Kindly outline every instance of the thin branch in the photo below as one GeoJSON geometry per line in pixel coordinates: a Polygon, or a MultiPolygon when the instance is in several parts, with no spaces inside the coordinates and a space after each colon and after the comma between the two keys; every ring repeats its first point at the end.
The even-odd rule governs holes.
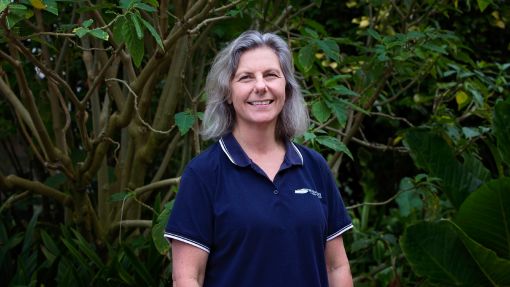
{"type": "Polygon", "coordinates": [[[391,0],[391,3],[393,7],[397,12],[402,19],[403,21],[407,18],[400,9],[398,5],[395,2],[395,0],[391,0]]]}
{"type": "MultiPolygon", "coordinates": [[[[395,147],[382,144],[378,143],[372,143],[365,140],[362,140],[355,137],[350,138],[354,142],[364,146],[370,148],[383,151],[396,151],[402,153],[407,153],[409,152],[407,148],[403,147],[395,147]]],[[[332,131],[339,134],[346,137],[346,133],[341,131],[341,130],[326,126],[322,127],[327,130],[332,131]]]]}
{"type": "MultiPolygon", "coordinates": [[[[0,207],[0,214],[2,213],[4,209],[9,209],[12,205],[18,201],[22,200],[28,197],[31,193],[30,191],[24,191],[26,192],[18,193],[14,194],[9,197],[0,207]]],[[[1,175],[0,177],[0,183],[1,181],[1,175]]],[[[0,185],[1,187],[1,183],[0,185]]]]}
{"type": "Polygon", "coordinates": [[[139,227],[144,228],[148,228],[152,227],[152,220],[123,220],[117,222],[112,225],[112,228],[117,229],[115,228],[126,227],[132,227],[137,228],[139,227]]]}
{"type": "Polygon", "coordinates": [[[74,46],[78,47],[80,50],[85,51],[110,51],[114,48],[111,47],[103,48],[92,47],[90,48],[84,47],[79,44],[75,41],[70,38],[66,38],[66,40],[67,40],[74,44],[74,46]]]}
{"type": "Polygon", "coordinates": [[[395,120],[402,121],[404,122],[411,127],[414,127],[414,125],[405,118],[401,117],[398,117],[383,113],[377,112],[372,112],[369,114],[389,118],[395,120]]]}
{"type": "Polygon", "coordinates": [[[160,4],[159,14],[160,12],[159,19],[159,30],[163,38],[167,37],[168,29],[168,0],[162,0],[158,3],[160,4]]]}
{"type": "MultiPolygon", "coordinates": [[[[44,165],[46,161],[45,159],[48,157],[46,154],[43,156],[37,147],[34,143],[27,130],[25,126],[26,125],[17,111],[16,112],[16,116],[18,120],[19,126],[23,135],[34,153],[36,157],[40,162],[40,163],[44,165]]],[[[46,152],[41,148],[41,151],[44,153],[46,152]]]]}
{"type": "Polygon", "coordinates": [[[228,10],[233,7],[242,2],[241,0],[237,0],[237,1],[232,2],[221,7],[216,8],[211,11],[212,14],[221,13],[222,13],[227,10],[228,10]]]}
{"type": "Polygon", "coordinates": [[[292,18],[291,19],[312,8],[317,7],[317,4],[314,2],[311,3],[297,11],[297,12],[293,14],[288,18],[292,18]]]}
{"type": "Polygon", "coordinates": [[[188,33],[193,34],[197,33],[202,27],[211,23],[223,20],[233,18],[230,16],[217,16],[219,17],[208,18],[206,19],[200,23],[194,28],[190,30],[188,30],[188,33]]]}
{"type": "Polygon", "coordinates": [[[157,214],[157,213],[152,207],[140,200],[136,197],[132,198],[139,204],[152,212],[152,213],[157,214]]]}
{"type": "Polygon", "coordinates": [[[76,34],[72,33],[66,33],[54,32],[50,32],[42,31],[44,32],[39,32],[31,34],[26,36],[20,37],[20,38],[22,41],[36,37],[41,36],[48,36],[67,37],[76,37],[76,34]]]}
{"type": "Polygon", "coordinates": [[[162,178],[164,173],[166,170],[179,141],[180,137],[181,139],[180,133],[176,133],[172,140],[168,145],[165,154],[161,163],[151,182],[152,183],[154,183],[158,181],[162,178]]]}
{"type": "Polygon", "coordinates": [[[15,175],[10,175],[2,179],[7,188],[19,188],[30,191],[34,193],[40,194],[47,197],[52,198],[63,205],[68,207],[72,205],[72,197],[56,189],[50,187],[39,182],[21,178],[15,175]]]}
{"type": "Polygon", "coordinates": [[[349,210],[364,206],[376,206],[385,205],[389,203],[398,197],[402,192],[410,190],[411,189],[404,189],[400,190],[394,195],[388,199],[384,201],[380,202],[366,202],[353,205],[349,206],[346,207],[347,210],[349,210]]]}
{"type": "MultiPolygon", "coordinates": [[[[44,155],[44,161],[48,160],[48,155],[46,151],[46,147],[43,142],[29,112],[6,83],[5,83],[0,76],[0,90],[7,100],[13,107],[21,121],[27,125],[29,129],[36,139],[38,143],[41,148],[44,155]]],[[[38,153],[34,145],[34,152],[38,153]]]]}
{"type": "Polygon", "coordinates": [[[134,97],[135,101],[135,106],[134,106],[138,120],[146,127],[153,132],[159,134],[167,135],[168,134],[175,128],[175,124],[169,129],[166,131],[162,131],[154,129],[150,124],[143,120],[139,112],[138,107],[138,96],[129,85],[126,81],[120,79],[114,78],[107,78],[109,79],[105,79],[105,81],[116,81],[121,83],[124,84],[129,91],[134,97]]]}
{"type": "Polygon", "coordinates": [[[14,45],[21,51],[24,56],[28,58],[31,62],[41,69],[42,72],[49,77],[53,78],[56,82],[63,86],[66,93],[69,98],[78,110],[82,110],[83,108],[75,94],[67,82],[63,79],[56,73],[48,68],[31,53],[19,40],[11,36],[9,38],[14,45]]]}
{"type": "Polygon", "coordinates": [[[114,61],[117,56],[117,55],[124,46],[125,45],[120,45],[111,56],[105,64],[104,64],[102,68],[94,79],[94,80],[87,93],[81,101],[81,104],[85,104],[89,99],[92,96],[93,92],[101,81],[103,80],[106,73],[110,67],[112,62],[114,61]]]}
{"type": "MultiPolygon", "coordinates": [[[[185,14],[183,18],[186,20],[186,19],[190,19],[196,13],[200,14],[199,11],[200,9],[201,11],[203,7],[207,7],[209,0],[197,0],[193,5],[185,14]]],[[[177,16],[181,16],[183,15],[179,15],[177,16]]]]}
{"type": "Polygon", "coordinates": [[[136,188],[133,192],[137,195],[134,196],[139,196],[148,191],[150,191],[159,188],[165,187],[167,186],[179,184],[181,177],[175,177],[177,178],[172,178],[154,182],[144,186],[136,188]]]}
{"type": "Polygon", "coordinates": [[[288,5],[283,11],[279,17],[274,21],[274,25],[277,27],[281,26],[284,21],[288,18],[292,10],[292,5],[288,5]]]}

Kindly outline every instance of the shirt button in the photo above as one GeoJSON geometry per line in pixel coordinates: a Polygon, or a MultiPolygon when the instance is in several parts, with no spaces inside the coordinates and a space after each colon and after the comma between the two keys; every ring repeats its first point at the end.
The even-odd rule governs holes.
{"type": "Polygon", "coordinates": [[[272,192],[276,195],[280,192],[277,190],[275,190],[272,192]]]}

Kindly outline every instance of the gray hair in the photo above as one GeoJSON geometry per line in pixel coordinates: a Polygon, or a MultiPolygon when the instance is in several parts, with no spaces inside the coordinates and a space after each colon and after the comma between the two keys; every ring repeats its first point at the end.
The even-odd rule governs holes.
{"type": "Polygon", "coordinates": [[[230,83],[238,67],[240,57],[246,51],[260,47],[270,47],[278,57],[286,82],[285,90],[286,94],[286,101],[277,121],[276,130],[276,137],[282,139],[289,139],[302,134],[307,130],[309,123],[309,117],[305,102],[294,74],[294,68],[292,62],[292,55],[286,42],[278,36],[272,33],[263,34],[257,31],[246,31],[219,52],[214,61],[206,80],[205,91],[207,95],[207,101],[202,124],[202,135],[204,139],[217,139],[229,132],[233,129],[235,122],[235,111],[232,105],[228,103],[231,94],[230,83]]]}

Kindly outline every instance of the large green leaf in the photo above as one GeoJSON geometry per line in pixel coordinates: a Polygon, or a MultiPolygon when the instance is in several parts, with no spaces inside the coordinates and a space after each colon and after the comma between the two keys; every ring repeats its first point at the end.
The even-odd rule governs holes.
{"type": "Polygon", "coordinates": [[[316,101],[312,106],[311,111],[313,116],[321,123],[322,123],[328,120],[331,115],[331,111],[328,107],[324,101],[316,101]]]}
{"type": "Polygon", "coordinates": [[[470,238],[466,233],[453,223],[450,224],[456,229],[457,233],[474,260],[483,272],[489,281],[495,286],[510,286],[510,260],[498,257],[495,252],[470,238]]]}
{"type": "Polygon", "coordinates": [[[140,17],[140,19],[144,26],[147,28],[162,50],[164,50],[164,48],[162,40],[160,36],[156,30],[152,25],[152,24],[140,17]]]}
{"type": "Polygon", "coordinates": [[[5,9],[5,7],[6,9],[9,3],[10,5],[10,0],[0,0],[0,13],[4,11],[5,9]]]}
{"type": "Polygon", "coordinates": [[[478,6],[481,12],[482,12],[493,2],[490,0],[477,0],[478,6]]]}
{"type": "Polygon", "coordinates": [[[303,68],[305,73],[306,72],[307,72],[312,68],[314,60],[314,50],[313,45],[307,45],[300,49],[299,53],[298,54],[298,60],[300,64],[303,68]]]}
{"type": "Polygon", "coordinates": [[[340,61],[339,60],[339,54],[340,52],[338,44],[333,40],[331,39],[327,39],[323,40],[316,40],[315,43],[319,46],[321,50],[325,52],[326,56],[330,59],[336,62],[340,61]]]}
{"type": "Polygon", "coordinates": [[[435,223],[427,222],[422,222],[408,227],[405,231],[400,243],[406,257],[414,270],[418,275],[426,277],[432,282],[447,286],[489,286],[491,285],[477,264],[473,259],[452,225],[449,221],[440,221],[435,223]]]}
{"type": "Polygon", "coordinates": [[[184,135],[192,128],[196,121],[196,116],[195,116],[191,113],[188,111],[184,111],[186,112],[180,112],[175,114],[174,117],[175,122],[179,130],[181,135],[184,135]]]}
{"type": "Polygon", "coordinates": [[[488,173],[484,171],[480,164],[470,155],[465,156],[466,160],[462,163],[457,160],[453,150],[443,138],[436,134],[430,131],[422,129],[411,129],[405,135],[404,144],[410,149],[411,155],[417,166],[424,169],[433,176],[441,179],[446,194],[454,206],[458,208],[469,194],[475,190],[484,182],[489,179],[488,173]]]}
{"type": "Polygon", "coordinates": [[[12,3],[8,5],[9,13],[6,17],[6,21],[7,27],[8,29],[12,29],[17,23],[26,19],[28,19],[34,15],[32,10],[28,10],[27,7],[21,4],[12,3]]]}
{"type": "Polygon", "coordinates": [[[139,67],[142,61],[144,54],[144,44],[143,39],[138,38],[134,23],[128,19],[122,23],[125,24],[121,28],[122,39],[125,41],[128,50],[133,59],[133,61],[136,67],[139,67]]]}
{"type": "Polygon", "coordinates": [[[334,115],[338,121],[342,128],[345,127],[347,120],[347,112],[346,105],[342,102],[338,101],[336,98],[331,101],[327,101],[326,104],[334,115]]]}
{"type": "Polygon", "coordinates": [[[494,133],[496,137],[498,149],[499,149],[502,156],[503,161],[510,165],[510,110],[510,101],[500,102],[496,103],[493,117],[494,133]]]}
{"type": "Polygon", "coordinates": [[[317,142],[322,145],[332,149],[338,152],[340,152],[344,153],[352,159],[353,159],[352,153],[350,151],[346,145],[335,137],[327,136],[318,136],[316,139],[317,142]]]}
{"type": "Polygon", "coordinates": [[[152,231],[152,239],[154,243],[156,248],[159,252],[159,253],[163,255],[168,253],[170,248],[170,244],[168,242],[164,237],[164,229],[168,220],[168,218],[172,210],[174,201],[172,200],[165,205],[163,210],[158,216],[153,226],[152,231]]]}
{"type": "Polygon", "coordinates": [[[496,180],[490,181],[482,186],[468,197],[462,205],[456,217],[456,223],[472,238],[484,246],[494,251],[503,258],[510,259],[510,178],[505,177],[496,180]]]}

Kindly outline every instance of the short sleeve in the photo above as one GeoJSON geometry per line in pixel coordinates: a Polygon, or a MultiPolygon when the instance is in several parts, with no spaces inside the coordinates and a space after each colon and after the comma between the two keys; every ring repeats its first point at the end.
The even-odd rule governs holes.
{"type": "Polygon", "coordinates": [[[328,200],[327,204],[328,206],[328,221],[327,236],[326,240],[328,241],[333,239],[341,235],[346,231],[353,227],[351,219],[347,211],[340,195],[340,193],[333,176],[326,163],[322,168],[324,169],[322,174],[323,174],[325,178],[325,183],[327,188],[328,200]]]}
{"type": "Polygon", "coordinates": [[[166,226],[164,235],[169,241],[176,240],[192,245],[209,253],[212,240],[213,226],[214,222],[211,195],[210,191],[197,174],[192,168],[187,167],[182,175],[179,187],[173,208],[166,226]]]}

